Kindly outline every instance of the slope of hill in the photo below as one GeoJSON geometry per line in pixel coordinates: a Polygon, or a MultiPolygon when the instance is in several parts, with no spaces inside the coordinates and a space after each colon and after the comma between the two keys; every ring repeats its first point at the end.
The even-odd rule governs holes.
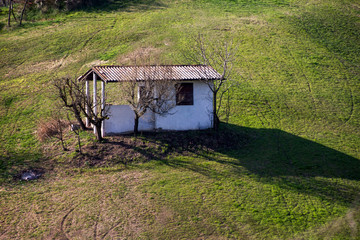
{"type": "MultiPolygon", "coordinates": [[[[70,238],[86,232],[84,237],[201,238],[225,239],[230,238],[357,238],[359,232],[360,148],[360,3],[355,0],[322,0],[304,1],[281,0],[251,1],[247,0],[145,1],[115,1],[105,9],[93,9],[59,14],[52,19],[25,23],[24,27],[0,31],[0,172],[2,181],[0,220],[3,224],[0,230],[1,237],[37,238],[41,236],[64,237],[70,238]],[[244,148],[201,153],[197,152],[183,156],[175,154],[164,160],[133,166],[126,170],[121,167],[88,169],[53,180],[46,179],[35,183],[7,183],[12,176],[31,166],[40,166],[45,158],[41,145],[34,134],[38,121],[51,113],[54,100],[49,89],[51,79],[67,75],[77,77],[94,64],[125,64],[130,56],[138,52],[149,52],[159,63],[176,64],[184,63],[181,51],[191,40],[190,36],[200,32],[216,40],[223,34],[231,35],[238,46],[239,59],[236,63],[238,86],[230,91],[227,104],[231,113],[224,127],[252,136],[252,141],[244,148]]],[[[6,17],[3,11],[0,18],[4,23],[6,17]]]]}

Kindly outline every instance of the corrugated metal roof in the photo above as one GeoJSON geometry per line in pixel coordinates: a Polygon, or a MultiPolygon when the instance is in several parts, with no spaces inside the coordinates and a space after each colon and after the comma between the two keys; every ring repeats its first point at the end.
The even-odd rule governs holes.
{"type": "Polygon", "coordinates": [[[90,73],[94,71],[101,79],[107,82],[130,81],[134,80],[138,81],[153,80],[216,80],[221,78],[220,74],[210,66],[198,65],[162,65],[158,66],[153,65],[149,66],[94,66],[82,76],[78,78],[80,80],[86,78],[90,73]]]}

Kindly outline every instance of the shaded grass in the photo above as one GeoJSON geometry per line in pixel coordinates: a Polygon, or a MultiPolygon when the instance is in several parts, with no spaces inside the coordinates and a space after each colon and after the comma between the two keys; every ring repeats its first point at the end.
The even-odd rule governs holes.
{"type": "MultiPolygon", "coordinates": [[[[353,214],[357,214],[358,185],[360,164],[356,159],[316,143],[278,130],[241,128],[237,126],[224,126],[239,135],[253,137],[248,144],[229,149],[219,147],[217,151],[192,150],[168,143],[166,137],[162,140],[155,136],[159,144],[168,147],[182,148],[182,152],[175,153],[141,164],[129,164],[125,167],[117,165],[100,168],[83,167],[76,169],[65,169],[36,182],[20,183],[5,186],[1,192],[4,206],[2,215],[7,229],[3,236],[40,237],[65,237],[92,236],[123,236],[146,238],[196,238],[231,239],[276,238],[289,239],[300,236],[324,236],[322,229],[333,220],[339,221],[344,225],[343,230],[349,226],[341,221],[349,209],[353,214]],[[302,155],[296,154],[296,150],[289,150],[287,146],[296,147],[302,151],[302,155]],[[26,211],[26,217],[21,218],[13,212],[26,211]],[[321,229],[318,235],[314,229],[321,229]]],[[[357,228],[342,233],[334,230],[328,237],[338,234],[343,237],[352,236],[357,228]]],[[[153,141],[153,135],[143,137],[137,141],[153,141]]],[[[193,141],[198,136],[189,134],[186,139],[193,141]]]]}

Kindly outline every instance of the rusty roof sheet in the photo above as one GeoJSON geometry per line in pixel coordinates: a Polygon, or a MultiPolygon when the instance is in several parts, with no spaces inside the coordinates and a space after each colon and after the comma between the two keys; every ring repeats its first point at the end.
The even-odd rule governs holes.
{"type": "Polygon", "coordinates": [[[93,66],[92,68],[79,78],[79,80],[84,79],[91,73],[94,72],[105,82],[133,81],[134,80],[138,81],[153,80],[178,80],[176,81],[185,80],[217,80],[221,78],[220,74],[210,66],[198,65],[160,65],[158,66],[154,65],[148,66],[93,66]]]}

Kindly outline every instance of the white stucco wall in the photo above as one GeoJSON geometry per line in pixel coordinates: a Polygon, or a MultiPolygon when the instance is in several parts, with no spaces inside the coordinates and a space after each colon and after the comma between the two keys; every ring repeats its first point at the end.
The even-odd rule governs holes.
{"type": "Polygon", "coordinates": [[[156,115],[155,127],[158,129],[169,130],[194,130],[212,128],[212,120],[211,116],[212,108],[212,93],[208,85],[203,82],[195,81],[197,82],[193,82],[194,100],[194,105],[185,105],[175,106],[170,112],[173,114],[169,114],[163,117],[156,115]]]}
{"type": "MultiPolygon", "coordinates": [[[[194,93],[193,97],[194,103],[193,105],[184,105],[176,106],[169,112],[171,113],[164,116],[155,115],[149,111],[139,119],[139,131],[149,131],[157,129],[166,130],[195,130],[211,128],[212,126],[212,93],[207,84],[197,81],[193,82],[193,89],[194,93]]],[[[133,132],[134,122],[134,113],[128,105],[110,105],[110,115],[109,119],[105,121],[104,127],[106,135],[126,133],[133,132]]]]}
{"type": "MultiPolygon", "coordinates": [[[[132,109],[127,105],[110,105],[110,115],[109,119],[105,120],[104,127],[105,131],[105,135],[133,132],[134,126],[134,121],[135,115],[132,109]]],[[[154,115],[150,112],[146,112],[139,120],[139,128],[138,126],[139,131],[149,131],[153,130],[155,126],[154,123],[154,115]]]]}

